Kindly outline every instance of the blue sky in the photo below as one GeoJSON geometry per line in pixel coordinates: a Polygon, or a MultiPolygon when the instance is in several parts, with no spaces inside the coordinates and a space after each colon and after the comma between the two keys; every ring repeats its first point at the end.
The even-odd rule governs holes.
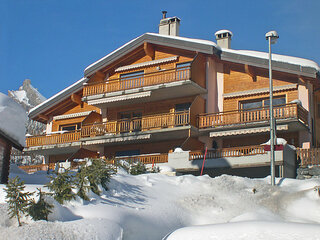
{"type": "Polygon", "coordinates": [[[318,12],[320,8],[320,0],[261,0],[257,1],[241,0],[218,1],[208,0],[186,0],[182,1],[174,0],[151,1],[139,0],[134,1],[80,0],[0,0],[0,12],[1,16],[0,27],[0,92],[17,89],[25,78],[30,78],[33,86],[37,88],[45,97],[49,97],[81,78],[85,67],[136,37],[146,32],[158,32],[158,25],[162,16],[161,11],[168,10],[167,16],[177,16],[181,19],[180,36],[187,37],[214,40],[214,33],[221,29],[230,29],[234,34],[232,42],[232,49],[245,49],[261,51],[267,51],[267,42],[263,36],[270,30],[277,30],[280,36],[278,43],[273,46],[273,52],[280,54],[295,56],[313,60],[320,64],[320,18],[318,12]]]}

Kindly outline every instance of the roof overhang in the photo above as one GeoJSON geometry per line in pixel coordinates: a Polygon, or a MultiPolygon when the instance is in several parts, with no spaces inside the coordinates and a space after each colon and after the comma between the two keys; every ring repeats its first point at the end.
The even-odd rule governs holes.
{"type": "Polygon", "coordinates": [[[83,83],[84,83],[89,79],[83,78],[66,88],[53,96],[37,106],[33,108],[29,111],[29,117],[32,119],[36,117],[38,115],[44,112],[49,109],[54,105],[62,101],[71,96],[71,94],[72,94],[82,89],[83,87],[83,83]]]}
{"type": "Polygon", "coordinates": [[[194,39],[175,36],[171,36],[163,35],[152,33],[146,33],[129,42],[87,67],[84,72],[84,76],[88,77],[115,61],[123,57],[132,50],[146,42],[153,44],[161,45],[180,49],[203,53],[213,55],[211,54],[219,55],[221,50],[214,42],[203,40],[194,39]]]}
{"type": "MultiPolygon", "coordinates": [[[[243,51],[224,49],[223,48],[219,59],[226,61],[235,63],[246,64],[252,66],[268,69],[269,67],[269,61],[268,57],[263,57],[251,56],[248,54],[243,53],[243,51]]],[[[314,78],[319,78],[319,70],[312,66],[304,66],[297,63],[281,61],[274,60],[272,62],[272,69],[275,71],[285,72],[298,75],[303,76],[314,78]]]]}

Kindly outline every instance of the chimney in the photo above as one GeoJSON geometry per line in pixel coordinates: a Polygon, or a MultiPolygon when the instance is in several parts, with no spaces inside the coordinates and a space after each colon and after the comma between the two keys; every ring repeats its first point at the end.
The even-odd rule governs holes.
{"type": "Polygon", "coordinates": [[[178,36],[179,36],[180,19],[177,17],[172,17],[168,18],[166,17],[167,11],[162,11],[162,19],[160,20],[159,29],[159,34],[165,35],[178,36]]]}
{"type": "Polygon", "coordinates": [[[231,49],[231,39],[233,35],[233,33],[231,31],[227,30],[220,30],[215,33],[217,44],[219,46],[223,48],[231,49]]]}

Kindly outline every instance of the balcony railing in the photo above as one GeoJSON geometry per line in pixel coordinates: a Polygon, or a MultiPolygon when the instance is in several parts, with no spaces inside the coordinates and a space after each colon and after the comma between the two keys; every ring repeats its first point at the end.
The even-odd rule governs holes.
{"type": "Polygon", "coordinates": [[[133,163],[140,162],[144,164],[151,164],[164,163],[168,162],[168,154],[148,154],[146,155],[127,156],[125,157],[117,157],[116,156],[115,161],[124,160],[130,163],[133,163]]]}
{"type": "Polygon", "coordinates": [[[27,147],[38,146],[48,145],[57,144],[68,143],[78,141],[80,140],[80,131],[71,131],[73,132],[55,133],[57,134],[45,135],[37,136],[27,137],[26,142],[27,147]]]}
{"type": "Polygon", "coordinates": [[[92,125],[88,125],[82,126],[81,133],[81,137],[98,136],[108,134],[115,134],[129,132],[135,132],[174,127],[179,126],[188,125],[190,121],[190,111],[183,111],[179,112],[163,114],[144,116],[140,118],[126,119],[116,121],[112,121],[104,123],[97,123],[92,125]]]}
{"type": "Polygon", "coordinates": [[[297,159],[300,160],[300,166],[304,167],[311,166],[319,166],[320,164],[320,148],[316,148],[306,149],[297,148],[296,153],[297,155],[297,159]]]}
{"type": "Polygon", "coordinates": [[[163,70],[155,72],[138,75],[134,77],[128,77],[111,80],[89,84],[84,86],[83,92],[83,96],[89,96],[98,94],[107,93],[123,90],[155,85],[164,83],[168,83],[177,81],[186,80],[190,79],[191,74],[190,73],[190,66],[184,67],[171,69],[167,70],[163,70]]]}
{"type": "MultiPolygon", "coordinates": [[[[255,145],[253,146],[234,147],[230,148],[224,148],[213,150],[207,151],[206,159],[212,159],[228,157],[238,157],[255,155],[262,154],[266,154],[265,149],[264,151],[264,146],[259,145],[255,145]]],[[[189,153],[189,160],[198,160],[203,159],[205,154],[204,151],[193,151],[189,153]]]]}
{"type": "Polygon", "coordinates": [[[27,147],[39,146],[57,144],[73,142],[78,141],[82,138],[89,137],[99,136],[107,134],[116,134],[130,132],[135,132],[151,130],[157,129],[170,128],[180,126],[189,125],[190,121],[190,111],[181,111],[179,112],[144,116],[140,118],[126,119],[119,120],[102,123],[97,123],[90,125],[83,125],[81,130],[77,131],[54,134],[49,135],[33,136],[27,138],[26,143],[27,147]]]}
{"type": "MultiPolygon", "coordinates": [[[[198,124],[200,129],[221,126],[237,124],[256,122],[265,121],[270,119],[269,112],[269,108],[255,108],[257,109],[237,110],[233,111],[223,112],[208,114],[203,114],[199,115],[199,120],[198,124]]],[[[304,124],[308,125],[308,112],[301,106],[295,103],[291,103],[293,104],[288,104],[274,107],[274,117],[277,119],[295,118],[301,120],[304,124]]]]}

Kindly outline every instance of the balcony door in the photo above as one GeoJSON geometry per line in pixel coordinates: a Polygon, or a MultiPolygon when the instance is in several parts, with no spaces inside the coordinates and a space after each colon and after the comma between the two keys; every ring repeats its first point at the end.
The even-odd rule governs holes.
{"type": "Polygon", "coordinates": [[[189,114],[190,110],[191,102],[187,102],[187,103],[176,104],[175,107],[175,126],[178,126],[185,125],[189,124],[189,114]]]}
{"type": "Polygon", "coordinates": [[[119,115],[120,119],[119,124],[119,128],[120,132],[134,132],[141,131],[141,126],[142,112],[140,111],[130,111],[126,112],[120,112],[119,115]]]}

